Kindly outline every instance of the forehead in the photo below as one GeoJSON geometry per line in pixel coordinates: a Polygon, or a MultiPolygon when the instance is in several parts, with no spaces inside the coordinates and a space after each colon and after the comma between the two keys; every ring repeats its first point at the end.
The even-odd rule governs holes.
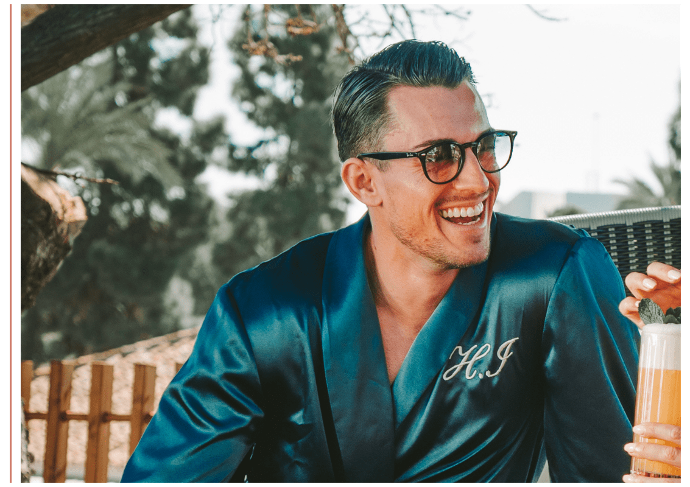
{"type": "MultiPolygon", "coordinates": [[[[406,150],[411,150],[430,141],[449,139],[461,142],[472,141],[490,127],[485,107],[475,88],[466,81],[455,88],[397,86],[390,91],[388,98],[388,107],[391,118],[390,129],[386,137],[386,143],[407,144],[406,150]]],[[[391,146],[386,150],[394,150],[391,146]]]]}

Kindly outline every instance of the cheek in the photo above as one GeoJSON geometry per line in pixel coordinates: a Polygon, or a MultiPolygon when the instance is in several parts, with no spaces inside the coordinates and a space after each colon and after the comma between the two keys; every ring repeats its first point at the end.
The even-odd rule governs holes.
{"type": "Polygon", "coordinates": [[[495,194],[497,194],[500,188],[501,174],[499,171],[498,173],[488,174],[487,175],[489,182],[490,186],[492,187],[495,194]]]}
{"type": "Polygon", "coordinates": [[[433,207],[434,196],[428,187],[428,181],[424,180],[420,180],[416,176],[403,179],[391,178],[387,180],[385,185],[384,204],[389,204],[389,210],[393,211],[397,214],[405,214],[409,217],[422,217],[428,213],[430,207],[433,207]]]}

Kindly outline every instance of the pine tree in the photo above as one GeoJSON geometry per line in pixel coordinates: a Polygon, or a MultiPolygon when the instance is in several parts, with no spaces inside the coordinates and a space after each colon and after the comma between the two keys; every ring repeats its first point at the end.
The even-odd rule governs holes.
{"type": "MultiPolygon", "coordinates": [[[[261,177],[263,185],[259,188],[232,195],[234,205],[227,215],[231,228],[231,235],[214,249],[214,260],[227,277],[274,256],[304,238],[343,226],[347,202],[339,175],[340,167],[330,124],[331,94],[349,66],[347,54],[335,52],[338,42],[331,7],[315,5],[307,6],[279,5],[268,8],[267,25],[245,22],[229,44],[236,63],[241,69],[241,77],[233,89],[233,93],[250,120],[271,134],[252,147],[230,146],[229,169],[261,177]],[[281,56],[252,56],[245,47],[266,40],[281,56]],[[310,25],[309,36],[291,36],[287,34],[285,25],[310,25]]],[[[244,14],[250,16],[253,7],[248,5],[244,14]]]]}

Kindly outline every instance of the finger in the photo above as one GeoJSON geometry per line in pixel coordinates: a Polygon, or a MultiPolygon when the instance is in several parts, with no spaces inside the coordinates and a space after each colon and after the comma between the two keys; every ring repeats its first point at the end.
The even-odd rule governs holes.
{"type": "MultiPolygon", "coordinates": [[[[674,283],[669,282],[658,277],[651,277],[645,274],[634,272],[627,275],[625,279],[625,284],[634,296],[639,300],[647,297],[656,303],[665,311],[669,308],[674,308],[680,306],[681,296],[681,283],[679,279],[674,283]]],[[[658,265],[655,272],[659,272],[658,265]]],[[[673,268],[664,265],[664,268],[673,268]]],[[[667,275],[665,279],[669,279],[667,275]]]]}
{"type": "Polygon", "coordinates": [[[673,425],[660,423],[646,422],[633,427],[633,432],[641,436],[649,438],[653,438],[670,441],[680,446],[681,444],[681,427],[673,425]]]}
{"type": "Polygon", "coordinates": [[[625,451],[632,457],[641,458],[657,461],[679,468],[681,467],[681,449],[679,448],[663,445],[651,443],[629,443],[624,446],[625,451]]]}
{"type": "Polygon", "coordinates": [[[634,297],[626,297],[619,305],[619,310],[621,314],[632,321],[636,325],[641,329],[645,325],[640,318],[638,309],[639,303],[638,299],[634,297]]]}
{"type": "Polygon", "coordinates": [[[662,281],[673,284],[679,283],[681,279],[681,274],[680,269],[677,269],[669,265],[658,262],[652,262],[647,269],[647,275],[652,278],[658,281],[662,281]]]}
{"type": "Polygon", "coordinates": [[[682,479],[678,478],[656,478],[646,477],[641,475],[635,474],[627,474],[623,476],[623,481],[627,483],[643,483],[641,482],[650,483],[680,483],[682,479]]]}
{"type": "Polygon", "coordinates": [[[637,299],[649,298],[658,286],[658,283],[655,279],[651,278],[645,274],[636,272],[632,272],[625,277],[625,285],[637,299]]]}

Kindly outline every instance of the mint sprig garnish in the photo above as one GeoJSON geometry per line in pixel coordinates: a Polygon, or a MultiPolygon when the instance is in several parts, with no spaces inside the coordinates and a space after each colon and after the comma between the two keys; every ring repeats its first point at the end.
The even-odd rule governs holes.
{"type": "Polygon", "coordinates": [[[671,323],[680,324],[680,317],[681,309],[680,307],[668,309],[665,314],[660,307],[655,302],[647,298],[645,298],[640,301],[639,309],[638,307],[640,317],[645,324],[651,324],[655,323],[666,324],[671,323]]]}
{"type": "Polygon", "coordinates": [[[680,317],[681,309],[682,308],[679,307],[675,308],[669,308],[666,313],[665,318],[665,323],[675,323],[680,324],[680,317]]]}

